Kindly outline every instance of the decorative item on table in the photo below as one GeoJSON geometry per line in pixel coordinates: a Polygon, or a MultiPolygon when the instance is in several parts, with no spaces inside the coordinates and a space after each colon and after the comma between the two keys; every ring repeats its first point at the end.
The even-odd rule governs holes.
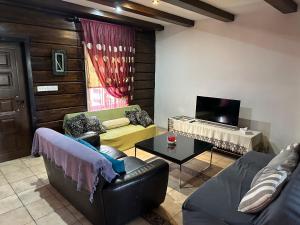
{"type": "Polygon", "coordinates": [[[243,127],[245,128],[240,128],[240,132],[245,135],[249,135],[253,133],[247,129],[249,128],[247,127],[243,127]]]}
{"type": "Polygon", "coordinates": [[[167,139],[168,145],[176,145],[176,135],[173,133],[172,133],[168,135],[167,139]]]}

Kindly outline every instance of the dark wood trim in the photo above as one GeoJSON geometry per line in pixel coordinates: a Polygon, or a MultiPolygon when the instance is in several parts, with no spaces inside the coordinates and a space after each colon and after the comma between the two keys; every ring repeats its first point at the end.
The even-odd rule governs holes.
{"type": "Polygon", "coordinates": [[[272,6],[281,12],[285,14],[290,13],[297,12],[298,8],[298,6],[296,2],[292,0],[266,0],[264,1],[268,3],[272,6]]]}
{"type": "Polygon", "coordinates": [[[101,10],[96,10],[96,9],[83,6],[59,0],[43,1],[39,0],[25,0],[27,1],[19,0],[13,0],[15,1],[7,0],[0,0],[0,4],[2,4],[19,7],[33,9],[41,12],[46,12],[58,15],[63,15],[67,17],[79,17],[98,20],[131,26],[142,29],[147,30],[155,30],[160,31],[164,29],[162,25],[141,20],[101,10]]]}
{"type": "Polygon", "coordinates": [[[0,36],[0,41],[13,42],[17,42],[21,44],[21,47],[23,60],[26,84],[25,85],[27,88],[27,94],[29,102],[30,113],[31,121],[31,127],[33,132],[35,131],[36,127],[36,104],[34,94],[32,71],[31,63],[30,50],[30,42],[29,38],[10,37],[0,36]]]}
{"type": "Polygon", "coordinates": [[[122,8],[122,10],[140,15],[160,20],[178,25],[186,27],[193,27],[195,23],[193,20],[191,20],[172,14],[162,11],[133,2],[128,1],[126,0],[118,1],[117,3],[113,1],[109,0],[89,0],[92,2],[111,7],[116,7],[117,5],[122,8]]]}
{"type": "Polygon", "coordinates": [[[198,0],[161,0],[163,1],[176,6],[198,13],[202,15],[216,19],[225,22],[230,22],[234,21],[235,17],[233,14],[221,9],[202,1],[198,0]]]}

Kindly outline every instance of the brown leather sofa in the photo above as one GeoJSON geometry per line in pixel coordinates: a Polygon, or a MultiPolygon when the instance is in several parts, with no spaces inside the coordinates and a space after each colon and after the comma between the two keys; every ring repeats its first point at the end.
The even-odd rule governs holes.
{"type": "Polygon", "coordinates": [[[106,182],[103,177],[101,178],[94,196],[94,202],[90,204],[89,197],[89,193],[84,190],[80,192],[76,190],[76,184],[69,178],[64,176],[63,170],[44,157],[46,168],[50,183],[53,186],[75,207],[91,222],[96,225],[119,225],[124,224],[147,211],[159,206],[163,202],[165,198],[168,180],[169,167],[168,163],[160,159],[157,159],[148,163],[137,158],[128,156],[124,153],[108,146],[99,146],[99,136],[90,132],[80,137],[98,147],[107,154],[116,159],[124,159],[126,172],[111,183],[106,182]]]}

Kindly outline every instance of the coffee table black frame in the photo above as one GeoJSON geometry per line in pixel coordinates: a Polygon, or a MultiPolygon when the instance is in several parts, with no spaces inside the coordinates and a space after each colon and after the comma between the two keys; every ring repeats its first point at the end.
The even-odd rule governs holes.
{"type": "Polygon", "coordinates": [[[139,142],[135,144],[135,158],[136,156],[137,148],[157,156],[165,159],[179,165],[180,172],[179,177],[179,187],[182,188],[181,179],[182,164],[205,152],[209,150],[211,152],[209,165],[205,168],[198,173],[200,173],[207,169],[211,167],[212,162],[213,150],[214,147],[213,144],[203,141],[184,136],[178,134],[176,138],[176,145],[169,145],[167,142],[167,138],[169,134],[162,134],[146,140],[139,142]]]}

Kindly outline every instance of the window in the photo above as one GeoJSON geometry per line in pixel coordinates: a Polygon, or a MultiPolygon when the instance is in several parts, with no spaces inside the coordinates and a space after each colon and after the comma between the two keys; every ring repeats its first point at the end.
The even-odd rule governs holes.
{"type": "Polygon", "coordinates": [[[116,98],[112,96],[107,92],[105,88],[99,87],[101,88],[87,88],[88,100],[88,111],[97,111],[105,109],[109,109],[127,106],[128,104],[128,99],[127,97],[121,98],[116,98]]]}

